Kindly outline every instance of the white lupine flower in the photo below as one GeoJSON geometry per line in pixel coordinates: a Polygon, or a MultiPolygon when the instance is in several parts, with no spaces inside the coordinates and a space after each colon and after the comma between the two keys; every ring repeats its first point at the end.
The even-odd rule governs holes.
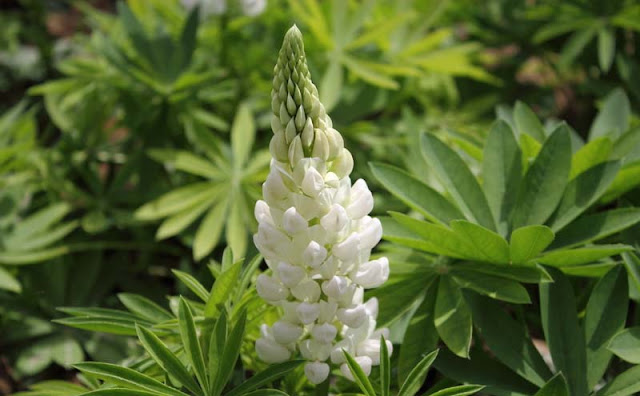
{"type": "MultiPolygon", "coordinates": [[[[263,199],[256,203],[255,216],[259,226],[253,241],[264,257],[273,275],[261,274],[257,280],[257,293],[269,303],[281,307],[283,315],[271,328],[263,324],[261,336],[255,344],[260,358],[268,362],[281,361],[298,351],[303,358],[309,361],[304,368],[307,377],[314,385],[323,382],[331,372],[328,362],[339,365],[345,377],[352,378],[344,359],[343,350],[351,354],[367,375],[380,361],[380,335],[388,336],[388,329],[375,330],[379,302],[374,298],[364,301],[364,290],[382,285],[389,277],[389,263],[386,258],[370,259],[371,250],[380,240],[383,231],[380,221],[367,215],[373,210],[373,197],[365,181],[361,179],[352,184],[349,176],[353,168],[353,159],[318,98],[318,92],[310,77],[305,58],[301,34],[295,26],[286,35],[274,73],[271,107],[273,114],[271,123],[274,134],[269,147],[272,157],[270,174],[263,186],[263,199]]],[[[391,343],[386,342],[391,352],[391,343]]]]}

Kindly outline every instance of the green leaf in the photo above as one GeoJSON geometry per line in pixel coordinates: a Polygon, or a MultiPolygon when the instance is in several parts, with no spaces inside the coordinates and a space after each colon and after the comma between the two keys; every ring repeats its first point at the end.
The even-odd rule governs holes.
{"type": "Polygon", "coordinates": [[[184,284],[197,296],[204,302],[208,301],[210,297],[210,293],[206,289],[196,278],[189,274],[185,272],[173,269],[172,268],[172,273],[184,284]]]}
{"type": "Polygon", "coordinates": [[[218,197],[216,192],[205,197],[193,206],[185,209],[165,219],[159,227],[156,233],[156,240],[162,240],[177,235],[194,222],[205,212],[218,197]]]}
{"type": "Polygon", "coordinates": [[[607,348],[615,354],[615,355],[628,362],[635,364],[640,364],[640,327],[632,327],[626,329],[615,335],[611,340],[607,348]]]}
{"type": "Polygon", "coordinates": [[[401,169],[388,165],[377,163],[370,163],[370,167],[374,176],[389,192],[413,209],[419,212],[433,222],[439,222],[447,226],[451,220],[461,219],[465,217],[458,209],[439,193],[401,169]]]}
{"type": "Polygon", "coordinates": [[[289,396],[288,394],[282,391],[274,389],[260,389],[262,390],[257,390],[246,394],[243,396],[289,396]]]}
{"type": "Polygon", "coordinates": [[[484,385],[460,385],[440,390],[434,393],[430,394],[430,396],[465,396],[474,394],[478,392],[483,389],[484,389],[484,385]]]}
{"type": "Polygon", "coordinates": [[[225,394],[225,396],[238,396],[243,395],[259,387],[272,382],[285,375],[302,364],[304,360],[293,360],[269,366],[268,368],[252,376],[247,380],[241,384],[225,394]]]}
{"type": "Polygon", "coordinates": [[[473,246],[478,255],[486,257],[483,261],[502,264],[508,264],[510,259],[509,247],[505,239],[496,233],[478,225],[469,222],[465,220],[453,220],[450,224],[453,231],[463,239],[473,246]]]}
{"type": "Polygon", "coordinates": [[[557,250],[551,251],[536,260],[543,264],[558,267],[572,266],[590,263],[595,261],[621,253],[634,250],[629,245],[616,244],[610,245],[595,245],[581,248],[562,250],[557,250]]]}
{"type": "Polygon", "coordinates": [[[242,267],[242,261],[238,261],[232,265],[221,273],[221,275],[217,278],[212,287],[209,297],[206,301],[204,313],[205,317],[216,317],[219,313],[224,304],[232,295],[232,291],[236,286],[242,267]]]}
{"type": "Polygon", "coordinates": [[[244,336],[247,314],[246,310],[243,310],[240,314],[227,339],[225,342],[222,357],[216,378],[212,385],[214,391],[213,394],[218,395],[232,376],[240,351],[242,345],[242,341],[244,336]]]}
{"type": "Polygon", "coordinates": [[[356,383],[363,393],[367,396],[376,396],[375,391],[368,377],[364,372],[360,366],[355,360],[347,351],[343,349],[343,353],[350,371],[353,376],[356,383]]]}
{"type": "Polygon", "coordinates": [[[549,228],[542,225],[532,225],[515,229],[511,235],[510,246],[510,259],[513,264],[522,264],[538,256],[554,240],[554,232],[549,228]]]}
{"type": "Polygon", "coordinates": [[[519,135],[528,134],[542,144],[545,140],[545,135],[543,126],[534,112],[525,104],[523,102],[517,101],[514,108],[514,113],[513,115],[518,134],[519,135]]]}
{"type": "Polygon", "coordinates": [[[609,93],[605,98],[602,106],[591,127],[589,134],[589,140],[604,136],[609,136],[614,140],[628,130],[631,111],[629,100],[624,91],[620,88],[616,88],[609,93]]]}
{"type": "Polygon", "coordinates": [[[640,258],[634,253],[622,253],[623,263],[626,269],[629,276],[629,287],[634,287],[630,291],[630,296],[636,295],[640,294],[640,258]]]}
{"type": "Polygon", "coordinates": [[[566,42],[562,50],[558,65],[562,69],[567,69],[581,53],[587,45],[593,38],[597,32],[597,28],[594,26],[589,26],[574,32],[566,42]]]}
{"type": "Polygon", "coordinates": [[[610,187],[601,199],[601,203],[607,203],[612,201],[629,191],[639,186],[640,184],[640,161],[639,161],[626,165],[619,171],[610,187]]]}
{"type": "Polygon", "coordinates": [[[549,249],[555,249],[569,247],[598,240],[617,233],[639,222],[640,220],[640,209],[636,208],[620,208],[598,213],[582,216],[558,232],[555,239],[549,249]]]}
{"type": "Polygon", "coordinates": [[[464,272],[468,272],[468,271],[491,275],[524,283],[538,283],[551,281],[551,277],[547,274],[545,268],[539,265],[533,266],[513,266],[497,265],[485,263],[479,265],[475,262],[456,262],[451,268],[452,273],[464,272]]]}
{"type": "Polygon", "coordinates": [[[452,352],[461,357],[468,357],[471,340],[472,327],[471,312],[459,288],[449,276],[441,276],[438,285],[437,299],[435,304],[434,315],[434,323],[439,335],[452,352]]]}
{"type": "Polygon", "coordinates": [[[486,198],[475,177],[459,155],[433,135],[424,133],[421,137],[421,147],[423,156],[438,178],[469,220],[475,222],[491,230],[495,230],[495,224],[486,198]]]}
{"type": "Polygon", "coordinates": [[[586,347],[584,333],[578,322],[575,296],[570,282],[559,270],[552,268],[547,269],[554,279],[554,283],[544,283],[539,285],[542,328],[556,369],[565,375],[572,395],[588,395],[586,372],[586,347]]]}
{"type": "Polygon", "coordinates": [[[143,374],[129,368],[107,363],[88,362],[76,364],[73,366],[84,373],[123,387],[129,389],[149,392],[155,395],[178,396],[188,396],[180,391],[163,384],[156,380],[143,374]]]}
{"type": "Polygon", "coordinates": [[[182,342],[184,346],[185,353],[198,379],[198,381],[203,389],[209,389],[209,383],[205,366],[203,354],[198,337],[191,310],[185,299],[180,296],[178,313],[180,334],[182,342]]]}
{"type": "Polygon", "coordinates": [[[424,297],[421,303],[416,310],[410,320],[405,332],[397,364],[398,382],[404,382],[417,363],[422,360],[426,352],[434,349],[437,345],[439,338],[437,331],[434,324],[434,310],[436,298],[437,286],[438,282],[434,281],[429,283],[425,288],[424,297]]]}
{"type": "Polygon", "coordinates": [[[359,77],[366,82],[375,86],[382,88],[395,90],[399,88],[399,85],[396,81],[377,71],[371,66],[376,64],[361,60],[343,53],[340,59],[346,68],[355,75],[359,77]]]}
{"type": "Polygon", "coordinates": [[[383,335],[381,335],[380,340],[380,392],[381,396],[390,396],[391,376],[391,363],[387,346],[386,341],[383,335]]]}
{"type": "Polygon", "coordinates": [[[613,148],[613,142],[609,137],[603,136],[590,141],[578,150],[572,157],[572,164],[569,179],[572,179],[583,172],[592,167],[608,160],[613,148]]]}
{"type": "Polygon", "coordinates": [[[167,347],[157,336],[150,331],[136,324],[136,329],[137,335],[143,347],[155,362],[169,375],[173,377],[186,388],[197,395],[203,394],[200,388],[191,375],[181,362],[167,347]]]}
{"type": "Polygon", "coordinates": [[[543,224],[552,213],[562,197],[566,185],[571,163],[571,145],[568,127],[563,124],[557,128],[544,144],[534,162],[528,170],[520,187],[516,201],[512,218],[513,228],[517,228],[534,224],[543,224]]]}
{"type": "Polygon", "coordinates": [[[558,373],[541,388],[534,396],[570,396],[568,390],[566,381],[562,373],[558,373]]]}
{"type": "Polygon", "coordinates": [[[135,329],[134,322],[127,320],[128,321],[112,319],[85,317],[71,317],[73,318],[68,318],[53,320],[53,322],[72,327],[90,331],[110,333],[112,334],[134,336],[135,334],[135,329]]]}
{"type": "Polygon", "coordinates": [[[556,212],[550,221],[550,227],[555,233],[577,217],[601,197],[612,183],[620,167],[619,161],[612,161],[599,164],[587,170],[579,175],[568,184],[556,212]]]}
{"type": "Polygon", "coordinates": [[[222,357],[227,337],[227,317],[225,312],[223,311],[215,323],[215,325],[211,334],[208,347],[208,372],[210,376],[214,381],[212,381],[212,389],[217,386],[215,379],[218,377],[221,366],[222,357]]]}
{"type": "Polygon", "coordinates": [[[598,57],[600,69],[605,73],[608,72],[613,62],[615,54],[615,37],[614,33],[611,28],[601,28],[598,33],[598,57]]]}
{"type": "Polygon", "coordinates": [[[200,260],[211,252],[218,243],[226,219],[226,215],[228,200],[223,200],[223,201],[212,207],[202,221],[196,233],[193,245],[193,254],[195,260],[200,260]]]}
{"type": "Polygon", "coordinates": [[[515,373],[509,368],[498,361],[489,358],[488,354],[481,349],[475,347],[471,352],[472,359],[468,359],[460,358],[454,355],[447,350],[441,350],[434,364],[438,371],[447,377],[461,383],[480,383],[486,386],[484,390],[487,394],[520,396],[533,394],[538,388],[515,373]]]}
{"type": "Polygon", "coordinates": [[[428,371],[438,354],[439,350],[434,350],[421,359],[410,373],[398,392],[398,396],[413,396],[419,391],[426,377],[428,371]]]}
{"type": "Polygon", "coordinates": [[[627,275],[623,267],[619,265],[612,269],[598,281],[592,292],[587,304],[584,322],[586,346],[587,370],[588,389],[592,389],[605,373],[612,355],[607,349],[607,345],[614,335],[624,328],[627,316],[628,302],[628,284],[627,275]]]}
{"type": "Polygon", "coordinates": [[[245,224],[244,217],[247,211],[247,207],[242,196],[238,194],[238,196],[233,197],[229,211],[229,217],[227,221],[226,234],[227,243],[236,257],[244,257],[247,245],[247,231],[245,224]]]}
{"type": "Polygon", "coordinates": [[[482,164],[483,188],[488,202],[501,234],[505,236],[508,229],[508,221],[522,176],[522,154],[511,129],[505,121],[499,119],[492,126],[485,144],[482,164]]]}
{"type": "Polygon", "coordinates": [[[640,392],[640,366],[634,366],[619,375],[594,395],[599,396],[621,396],[634,395],[640,392]]]}
{"type": "Polygon", "coordinates": [[[212,186],[211,182],[200,182],[187,185],[171,191],[163,195],[159,198],[142,206],[134,212],[134,217],[140,220],[155,220],[177,213],[195,205],[206,197],[210,196],[212,186]]]}
{"type": "Polygon", "coordinates": [[[71,206],[66,203],[55,203],[19,221],[15,226],[11,234],[7,235],[3,235],[3,242],[5,246],[12,247],[11,250],[18,250],[18,246],[29,241],[39,234],[47,232],[49,227],[63,219],[71,210],[71,206]]]}
{"type": "Polygon", "coordinates": [[[126,293],[119,293],[118,298],[126,308],[132,312],[141,316],[149,320],[154,323],[162,322],[168,320],[174,319],[174,317],[171,313],[154,302],[145,297],[136,294],[126,293]]]}
{"type": "Polygon", "coordinates": [[[51,354],[53,361],[66,368],[70,369],[72,364],[80,362],[84,360],[84,353],[82,348],[78,341],[73,338],[69,335],[61,334],[51,338],[50,344],[51,354]]]}
{"type": "Polygon", "coordinates": [[[320,101],[324,106],[327,112],[331,111],[339,101],[343,86],[343,76],[344,74],[342,66],[337,60],[331,60],[323,76],[319,86],[320,101]]]}
{"type": "Polygon", "coordinates": [[[387,282],[383,286],[366,292],[369,297],[376,297],[381,301],[385,301],[385,304],[380,304],[377,322],[379,326],[386,326],[392,323],[396,319],[411,309],[412,305],[429,286],[436,276],[430,274],[420,274],[420,277],[413,273],[409,276],[397,276],[392,274],[387,282]]]}
{"type": "MultiPolygon", "coordinates": [[[[155,396],[162,395],[162,393],[144,391],[140,390],[134,390],[126,388],[115,388],[100,389],[84,393],[79,396],[155,396]]],[[[36,396],[35,394],[31,396],[36,396]]]]}
{"type": "Polygon", "coordinates": [[[150,149],[148,152],[149,156],[155,160],[171,166],[177,170],[183,171],[194,175],[212,179],[220,178],[222,173],[213,163],[206,159],[187,151],[164,149],[150,149]]]}
{"type": "Polygon", "coordinates": [[[0,265],[0,289],[11,291],[16,293],[20,293],[22,289],[21,285],[15,277],[10,273],[2,267],[0,265]]]}
{"type": "Polygon", "coordinates": [[[236,115],[234,119],[231,131],[231,142],[233,153],[233,163],[235,169],[241,169],[249,156],[255,137],[255,125],[253,115],[247,103],[241,103],[238,108],[236,115]]]}
{"type": "Polygon", "coordinates": [[[466,288],[488,296],[494,299],[520,304],[527,304],[531,302],[530,298],[526,289],[519,283],[515,281],[502,278],[473,271],[462,271],[456,272],[452,271],[452,275],[461,288],[466,288]]]}
{"type": "Polygon", "coordinates": [[[474,294],[473,298],[468,299],[473,314],[474,322],[487,346],[495,357],[518,374],[532,383],[541,386],[551,377],[551,372],[533,344],[525,324],[519,323],[508,314],[504,310],[498,303],[474,294]]]}

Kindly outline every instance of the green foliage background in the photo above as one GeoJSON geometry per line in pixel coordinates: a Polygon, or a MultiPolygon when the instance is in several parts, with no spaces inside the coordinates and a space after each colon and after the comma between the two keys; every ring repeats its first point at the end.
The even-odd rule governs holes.
{"type": "Polygon", "coordinates": [[[265,11],[256,16],[245,15],[240,0],[227,0],[226,12],[217,16],[186,8],[177,0],[81,1],[17,0],[0,4],[0,329],[0,394],[24,391],[30,395],[207,395],[340,393],[462,395],[630,395],[640,391],[640,334],[637,310],[640,293],[640,208],[639,47],[640,5],[633,1],[489,0],[485,2],[432,0],[267,0],[265,11]],[[395,353],[368,379],[353,366],[356,384],[336,375],[332,383],[314,390],[304,379],[299,360],[267,368],[252,352],[260,323],[275,320],[276,313],[257,298],[251,283],[262,267],[250,237],[257,227],[252,212],[269,167],[271,78],[282,37],[293,22],[302,30],[311,71],[323,102],[355,160],[354,177],[364,177],[374,192],[376,215],[383,216],[384,241],[377,250],[391,259],[389,284],[368,293],[380,300],[379,325],[390,325],[395,353]]]}

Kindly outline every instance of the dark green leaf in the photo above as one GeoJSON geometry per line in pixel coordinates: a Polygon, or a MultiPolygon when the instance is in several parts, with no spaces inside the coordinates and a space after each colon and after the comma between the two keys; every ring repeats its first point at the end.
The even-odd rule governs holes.
{"type": "Polygon", "coordinates": [[[595,394],[597,396],[619,396],[636,395],[640,390],[640,366],[634,366],[618,376],[595,394]]]}
{"type": "Polygon", "coordinates": [[[203,389],[209,389],[209,381],[205,367],[204,359],[190,307],[184,299],[180,296],[178,313],[180,334],[186,355],[198,379],[198,381],[203,389]]]}
{"type": "Polygon", "coordinates": [[[501,277],[489,275],[474,271],[458,271],[451,274],[461,288],[467,288],[488,296],[494,299],[520,304],[527,304],[531,302],[530,298],[526,289],[516,281],[505,279],[501,277]]]}
{"type": "Polygon", "coordinates": [[[249,379],[225,394],[225,396],[239,396],[251,391],[264,385],[272,382],[285,375],[300,365],[305,361],[299,360],[294,360],[270,366],[266,369],[250,377],[249,379]]]}
{"type": "Polygon", "coordinates": [[[75,364],[74,367],[84,373],[123,387],[130,389],[149,392],[156,395],[177,396],[188,396],[180,391],[163,384],[150,377],[131,369],[112,364],[93,362],[75,364]]]}
{"type": "Polygon", "coordinates": [[[472,330],[471,312],[459,288],[449,276],[441,276],[439,280],[437,296],[434,313],[434,323],[439,335],[452,352],[461,357],[468,357],[472,330]]]}
{"type": "Polygon", "coordinates": [[[215,381],[212,385],[214,390],[213,394],[218,396],[231,377],[235,367],[241,348],[245,330],[247,311],[242,311],[239,316],[228,337],[225,343],[219,369],[215,381]]]}
{"type": "Polygon", "coordinates": [[[600,69],[605,73],[607,73],[612,65],[615,54],[615,37],[614,33],[611,28],[602,28],[598,33],[598,57],[600,69]]]}
{"type": "Polygon", "coordinates": [[[554,279],[554,283],[544,283],[539,286],[542,325],[555,367],[565,375],[572,395],[588,395],[586,372],[587,371],[584,333],[578,322],[575,297],[572,286],[566,277],[558,269],[550,268],[548,270],[554,279]]]}
{"type": "Polygon", "coordinates": [[[428,371],[438,354],[439,350],[434,350],[425,356],[420,360],[409,374],[398,392],[398,396],[413,396],[419,391],[426,377],[428,371]]]}
{"type": "Polygon", "coordinates": [[[484,182],[483,188],[489,204],[501,234],[505,235],[508,230],[508,222],[522,176],[522,154],[511,129],[505,121],[497,120],[492,126],[486,141],[483,157],[482,172],[484,182]]]}
{"type": "Polygon", "coordinates": [[[616,233],[633,225],[640,221],[640,209],[636,208],[620,208],[583,216],[579,218],[558,232],[555,239],[550,248],[555,249],[574,246],[580,244],[595,241],[616,233]]]}
{"type": "Polygon", "coordinates": [[[169,375],[173,377],[177,380],[190,391],[198,395],[203,394],[200,388],[192,376],[184,366],[180,360],[174,355],[158,337],[150,331],[140,326],[136,325],[136,329],[139,340],[147,352],[160,367],[169,375]]]}
{"type": "Polygon", "coordinates": [[[544,223],[553,212],[562,197],[566,185],[571,163],[571,145],[568,127],[563,124],[557,128],[544,144],[535,160],[526,173],[519,190],[512,218],[513,228],[519,228],[527,225],[540,224],[544,223]]]}
{"type": "Polygon", "coordinates": [[[527,134],[531,136],[541,143],[545,142],[545,135],[543,126],[534,112],[525,104],[519,101],[517,101],[514,108],[514,115],[513,115],[518,134],[519,135],[527,134]]]}
{"type": "Polygon", "coordinates": [[[421,147],[423,156],[440,181],[468,219],[491,230],[495,230],[495,224],[486,198],[476,179],[460,156],[448,146],[431,134],[422,134],[421,139],[421,147]]]}
{"type": "Polygon", "coordinates": [[[465,220],[453,220],[450,225],[453,231],[463,239],[472,245],[477,254],[484,257],[484,261],[501,264],[508,264],[510,259],[509,254],[509,247],[505,239],[496,233],[478,225],[469,222],[465,220]]]}
{"type": "Polygon", "coordinates": [[[409,206],[423,215],[430,220],[439,222],[447,226],[451,220],[464,218],[463,214],[443,196],[419,180],[415,178],[399,168],[388,165],[375,163],[369,163],[373,174],[384,187],[395,196],[409,206]]]}
{"type": "Polygon", "coordinates": [[[572,266],[590,263],[595,261],[621,253],[634,250],[630,246],[619,244],[614,244],[612,245],[595,245],[581,248],[562,250],[557,250],[551,251],[538,259],[537,261],[543,264],[558,267],[572,266]]]}
{"type": "Polygon", "coordinates": [[[534,396],[570,396],[568,390],[566,381],[562,373],[558,373],[537,392],[534,396]]]}
{"type": "Polygon", "coordinates": [[[217,278],[212,287],[210,295],[206,303],[204,313],[206,317],[216,317],[224,304],[232,295],[233,289],[237,286],[237,282],[242,268],[242,261],[238,261],[223,271],[221,275],[217,278]]]}
{"type": "Polygon", "coordinates": [[[614,335],[623,329],[627,317],[628,297],[628,284],[627,275],[623,267],[619,265],[611,270],[603,277],[598,282],[594,288],[587,304],[584,322],[587,359],[587,372],[588,388],[593,389],[605,372],[611,358],[611,353],[606,346],[614,335]]]}
{"type": "Polygon", "coordinates": [[[485,387],[482,385],[460,385],[441,390],[431,394],[430,396],[465,396],[474,394],[478,392],[485,387]]]}

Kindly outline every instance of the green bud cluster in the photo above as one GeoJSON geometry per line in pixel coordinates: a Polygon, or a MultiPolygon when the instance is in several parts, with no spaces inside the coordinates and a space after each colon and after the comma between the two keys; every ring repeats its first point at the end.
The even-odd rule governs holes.
{"type": "Polygon", "coordinates": [[[319,99],[318,91],[312,80],[307,64],[301,31],[295,25],[286,33],[274,71],[273,87],[271,95],[273,115],[271,124],[274,135],[270,144],[270,150],[273,157],[280,162],[289,163],[291,167],[295,167],[299,160],[305,157],[315,157],[327,162],[332,162],[333,167],[337,166],[342,173],[350,173],[352,166],[352,159],[350,153],[344,149],[344,142],[339,132],[333,129],[331,120],[319,99]]]}

